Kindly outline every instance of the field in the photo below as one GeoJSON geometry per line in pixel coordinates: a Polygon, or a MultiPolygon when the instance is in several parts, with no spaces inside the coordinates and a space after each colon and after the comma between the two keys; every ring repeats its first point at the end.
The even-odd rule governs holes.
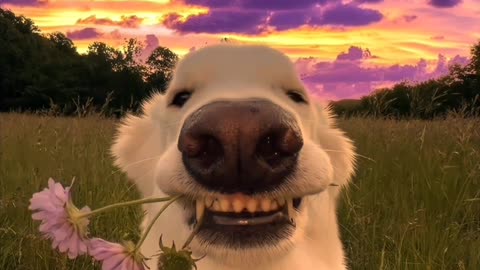
{"type": "MultiPolygon", "coordinates": [[[[366,119],[357,118],[346,120],[341,120],[339,124],[355,142],[360,155],[357,174],[350,188],[343,194],[339,209],[342,237],[348,254],[350,269],[446,269],[480,269],[480,119],[450,118],[446,120],[426,121],[403,121],[366,119]]],[[[74,195],[77,205],[88,205],[95,208],[118,201],[132,199],[138,196],[123,174],[113,167],[108,148],[113,136],[115,121],[96,117],[78,118],[57,118],[16,114],[0,114],[0,269],[100,269],[90,259],[82,258],[72,261],[52,250],[48,241],[42,240],[37,230],[39,223],[33,221],[27,208],[31,195],[46,186],[48,177],[52,177],[67,185],[75,175],[74,195]]],[[[141,217],[140,208],[127,208],[101,215],[90,227],[93,234],[112,240],[138,239],[137,222],[141,217]]]]}

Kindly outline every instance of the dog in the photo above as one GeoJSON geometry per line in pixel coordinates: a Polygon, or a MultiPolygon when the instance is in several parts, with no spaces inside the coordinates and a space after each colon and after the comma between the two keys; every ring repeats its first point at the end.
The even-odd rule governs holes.
{"type": "MultiPolygon", "coordinates": [[[[148,257],[159,253],[159,237],[168,247],[173,241],[178,248],[187,238],[200,220],[199,230],[190,245],[194,258],[204,257],[196,263],[199,270],[270,270],[347,269],[347,264],[339,232],[336,213],[337,200],[342,188],[347,186],[355,171],[355,148],[352,141],[337,127],[330,108],[310,94],[296,72],[293,62],[283,53],[265,46],[220,44],[190,52],[176,64],[172,78],[165,93],[153,94],[143,105],[141,115],[129,115],[119,124],[117,134],[111,149],[116,165],[126,173],[144,197],[153,197],[184,195],[181,199],[173,203],[156,222],[142,246],[141,252],[148,257]]],[[[144,205],[145,216],[141,226],[144,231],[163,205],[158,203],[144,205]]],[[[158,257],[154,257],[147,262],[150,269],[157,269],[158,257]]]]}

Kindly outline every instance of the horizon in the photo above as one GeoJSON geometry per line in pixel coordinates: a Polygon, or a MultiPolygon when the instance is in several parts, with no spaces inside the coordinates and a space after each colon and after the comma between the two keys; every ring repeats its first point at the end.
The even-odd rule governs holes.
{"type": "Polygon", "coordinates": [[[62,1],[3,0],[0,7],[11,10],[17,15],[23,15],[33,20],[43,33],[58,31],[65,33],[74,43],[79,53],[84,53],[93,41],[100,41],[116,48],[123,46],[125,38],[136,38],[145,45],[143,54],[147,55],[158,46],[167,47],[180,56],[204,46],[219,43],[224,36],[234,43],[267,45],[283,52],[291,58],[309,91],[328,100],[356,99],[382,87],[387,87],[402,81],[423,81],[447,74],[450,65],[468,63],[471,46],[480,39],[480,6],[476,0],[412,0],[400,2],[392,0],[364,0],[342,1],[337,0],[267,1],[240,0],[230,1],[228,6],[222,1],[188,0],[178,1],[62,1]]]}

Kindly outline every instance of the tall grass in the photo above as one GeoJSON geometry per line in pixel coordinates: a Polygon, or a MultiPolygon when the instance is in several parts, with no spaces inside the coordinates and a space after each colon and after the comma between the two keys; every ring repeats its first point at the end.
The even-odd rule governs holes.
{"type": "MultiPolygon", "coordinates": [[[[361,155],[356,176],[348,190],[343,193],[339,211],[342,236],[351,269],[480,269],[480,119],[451,118],[439,121],[415,121],[376,120],[365,118],[353,118],[340,121],[340,125],[354,141],[361,155]]],[[[91,260],[83,257],[72,261],[52,250],[48,241],[44,241],[37,232],[38,222],[33,222],[27,209],[29,199],[33,193],[42,189],[50,176],[68,185],[75,175],[74,197],[79,206],[88,205],[94,208],[118,201],[136,198],[138,194],[122,173],[112,166],[112,161],[108,151],[114,130],[115,121],[93,116],[82,118],[61,118],[16,114],[0,114],[0,269],[100,269],[91,260]]],[[[93,233],[111,240],[138,238],[137,224],[141,217],[140,207],[115,211],[101,216],[92,223],[91,229],[93,233]]]]}

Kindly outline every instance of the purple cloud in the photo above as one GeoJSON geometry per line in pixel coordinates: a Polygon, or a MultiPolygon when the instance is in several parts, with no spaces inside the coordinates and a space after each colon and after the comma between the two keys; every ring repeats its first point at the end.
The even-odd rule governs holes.
{"type": "Polygon", "coordinates": [[[310,19],[310,15],[306,12],[302,10],[297,10],[299,11],[277,12],[273,13],[270,17],[269,21],[269,25],[273,26],[279,31],[291,29],[299,27],[306,24],[310,19]]]}
{"type": "Polygon", "coordinates": [[[385,1],[383,0],[354,0],[354,2],[359,3],[379,3],[385,1]]]}
{"type": "Polygon", "coordinates": [[[67,37],[74,40],[91,39],[97,38],[102,36],[103,34],[99,32],[94,28],[84,28],[84,29],[69,31],[66,33],[67,37]]]}
{"type": "Polygon", "coordinates": [[[448,8],[453,7],[461,3],[463,1],[461,0],[429,0],[429,4],[435,7],[442,8],[448,8]]]}
{"type": "Polygon", "coordinates": [[[328,24],[331,25],[357,26],[366,25],[376,22],[380,21],[384,16],[378,11],[372,9],[362,8],[356,5],[350,4],[345,5],[339,4],[324,10],[323,16],[314,18],[312,19],[312,23],[320,25],[328,24]]]}
{"type": "MultiPolygon", "coordinates": [[[[261,1],[253,0],[241,0],[227,1],[215,0],[211,1],[205,0],[186,0],[185,4],[205,6],[209,8],[208,14],[193,15],[183,19],[176,13],[171,13],[164,17],[162,21],[165,26],[183,33],[191,32],[196,33],[228,33],[259,34],[266,30],[269,26],[281,31],[296,28],[305,25],[315,26],[314,27],[327,25],[348,26],[357,26],[366,25],[380,20],[384,17],[379,11],[363,8],[358,6],[359,3],[341,4],[341,0],[265,0],[261,1]]],[[[367,2],[376,2],[379,0],[367,0],[367,2]]]]}
{"type": "Polygon", "coordinates": [[[225,7],[236,6],[236,1],[215,0],[214,0],[185,0],[184,3],[188,5],[194,5],[207,7],[212,8],[221,8],[225,7]]]}
{"type": "Polygon", "coordinates": [[[252,9],[256,9],[273,11],[278,10],[306,9],[316,5],[322,5],[328,2],[336,2],[339,0],[294,0],[296,1],[288,0],[235,0],[231,1],[219,0],[185,0],[185,4],[190,5],[197,5],[212,8],[231,8],[252,9]]]}
{"type": "Polygon", "coordinates": [[[182,22],[180,19],[180,15],[174,13],[172,14],[168,14],[163,20],[164,25],[181,33],[186,33],[190,32],[199,33],[233,33],[254,34],[258,34],[262,32],[268,16],[267,11],[251,11],[237,10],[233,11],[217,10],[210,10],[208,14],[195,15],[189,16],[186,21],[182,22]]]}
{"type": "Polygon", "coordinates": [[[318,61],[314,58],[298,59],[295,64],[299,73],[304,74],[303,78],[304,82],[311,91],[332,99],[351,98],[357,98],[361,96],[370,94],[372,91],[380,87],[389,86],[402,81],[424,81],[433,78],[437,78],[448,73],[450,67],[456,64],[461,65],[466,65],[469,61],[467,57],[456,56],[448,61],[444,55],[439,55],[433,70],[429,71],[427,61],[423,59],[412,65],[399,65],[399,64],[383,67],[365,67],[364,60],[372,57],[369,50],[351,46],[348,51],[340,53],[335,60],[331,62],[323,61],[318,61]]]}
{"type": "Polygon", "coordinates": [[[354,46],[351,46],[348,51],[347,53],[343,52],[338,55],[336,59],[337,61],[346,60],[353,61],[365,59],[372,58],[371,51],[370,53],[369,49],[363,50],[362,48],[354,46]]]}
{"type": "Polygon", "coordinates": [[[328,2],[336,2],[333,0],[286,0],[245,0],[241,1],[241,8],[253,9],[270,10],[288,10],[303,9],[307,9],[312,7],[316,5],[323,5],[328,2]]]}
{"type": "Polygon", "coordinates": [[[139,59],[139,60],[144,61],[146,61],[151,54],[156,48],[160,46],[159,40],[156,36],[152,34],[149,34],[145,36],[144,47],[140,54],[139,59]]]}
{"type": "Polygon", "coordinates": [[[2,0],[0,3],[0,5],[7,4],[9,4],[17,6],[35,6],[46,3],[46,1],[32,0],[2,0]]]}
{"type": "Polygon", "coordinates": [[[406,22],[411,22],[417,19],[419,17],[416,15],[404,15],[403,18],[406,22]]]}

